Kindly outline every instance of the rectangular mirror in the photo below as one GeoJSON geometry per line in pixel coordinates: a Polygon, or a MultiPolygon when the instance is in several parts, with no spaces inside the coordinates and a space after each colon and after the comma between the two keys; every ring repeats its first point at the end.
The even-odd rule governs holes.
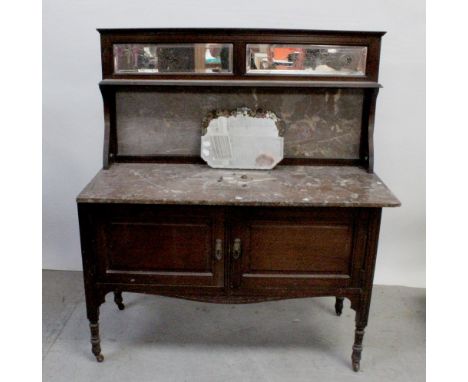
{"type": "Polygon", "coordinates": [[[198,74],[232,73],[232,60],[233,44],[206,43],[196,43],[192,44],[113,44],[114,68],[114,73],[121,74],[161,74],[168,73],[189,74],[193,73],[198,74]]]}
{"type": "Polygon", "coordinates": [[[297,75],[326,76],[364,76],[366,68],[367,47],[357,46],[317,45],[266,44],[247,44],[247,73],[258,74],[297,75]]]}

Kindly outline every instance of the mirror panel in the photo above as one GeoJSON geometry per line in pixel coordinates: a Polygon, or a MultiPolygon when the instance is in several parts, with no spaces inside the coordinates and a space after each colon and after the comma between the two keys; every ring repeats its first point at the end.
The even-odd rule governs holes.
{"type": "Polygon", "coordinates": [[[359,46],[314,45],[270,44],[247,44],[247,73],[258,74],[291,75],[330,76],[364,76],[366,68],[367,47],[359,46]]]}
{"type": "Polygon", "coordinates": [[[283,139],[284,129],[278,117],[272,112],[259,109],[254,111],[244,106],[233,111],[219,110],[211,113],[203,120],[203,134],[201,138],[201,156],[212,168],[252,169],[271,169],[283,159],[283,139]]]}
{"type": "Polygon", "coordinates": [[[114,68],[114,73],[119,74],[169,74],[173,73],[184,74],[203,74],[232,73],[232,60],[233,44],[205,43],[195,43],[193,44],[113,44],[114,68]]]}

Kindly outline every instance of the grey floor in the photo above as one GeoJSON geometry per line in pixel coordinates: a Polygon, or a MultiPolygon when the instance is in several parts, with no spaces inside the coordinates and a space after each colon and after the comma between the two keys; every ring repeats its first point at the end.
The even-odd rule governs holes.
{"type": "Polygon", "coordinates": [[[43,381],[143,381],[236,381],[379,381],[425,381],[425,289],[381,286],[375,286],[369,322],[364,340],[364,349],[360,373],[351,371],[350,358],[354,329],[354,314],[346,299],[343,315],[338,318],[334,313],[334,298],[301,299],[242,305],[221,305],[193,302],[162,297],[124,293],[125,311],[119,311],[108,294],[106,303],[101,306],[101,341],[105,360],[101,365],[96,362],[90,351],[88,323],[86,319],[81,272],[43,271],[43,381]]]}

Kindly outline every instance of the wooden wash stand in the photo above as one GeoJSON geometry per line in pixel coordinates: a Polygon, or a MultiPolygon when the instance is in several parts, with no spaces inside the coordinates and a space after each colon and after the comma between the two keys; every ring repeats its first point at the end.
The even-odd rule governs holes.
{"type": "Polygon", "coordinates": [[[396,207],[401,204],[373,172],[374,152],[373,137],[376,100],[379,89],[378,72],[382,32],[226,29],[100,29],[103,79],[99,84],[104,103],[104,167],[77,197],[84,275],[87,315],[90,322],[92,351],[98,361],[102,361],[99,332],[99,308],[108,292],[113,292],[116,305],[123,310],[122,292],[147,293],[215,303],[245,303],[294,298],[336,296],[336,314],[341,315],[344,297],[349,299],[356,314],[355,338],[352,353],[352,368],[359,371],[364,331],[368,320],[382,207],[396,207]],[[272,171],[211,169],[200,157],[201,122],[209,111],[219,109],[235,109],[239,107],[262,108],[274,111],[284,122],[284,160],[272,171]]]}

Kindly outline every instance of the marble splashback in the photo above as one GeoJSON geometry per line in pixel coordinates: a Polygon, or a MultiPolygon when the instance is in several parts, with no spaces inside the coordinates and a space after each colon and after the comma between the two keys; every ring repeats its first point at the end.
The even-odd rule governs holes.
{"type": "Polygon", "coordinates": [[[285,124],[284,143],[284,153],[286,158],[325,158],[358,159],[363,101],[363,89],[274,88],[209,88],[177,87],[130,91],[121,90],[116,93],[116,110],[118,149],[118,154],[135,156],[148,155],[177,155],[200,156],[200,138],[202,131],[202,121],[208,112],[217,109],[235,109],[239,107],[260,108],[273,111],[285,124]]]}

